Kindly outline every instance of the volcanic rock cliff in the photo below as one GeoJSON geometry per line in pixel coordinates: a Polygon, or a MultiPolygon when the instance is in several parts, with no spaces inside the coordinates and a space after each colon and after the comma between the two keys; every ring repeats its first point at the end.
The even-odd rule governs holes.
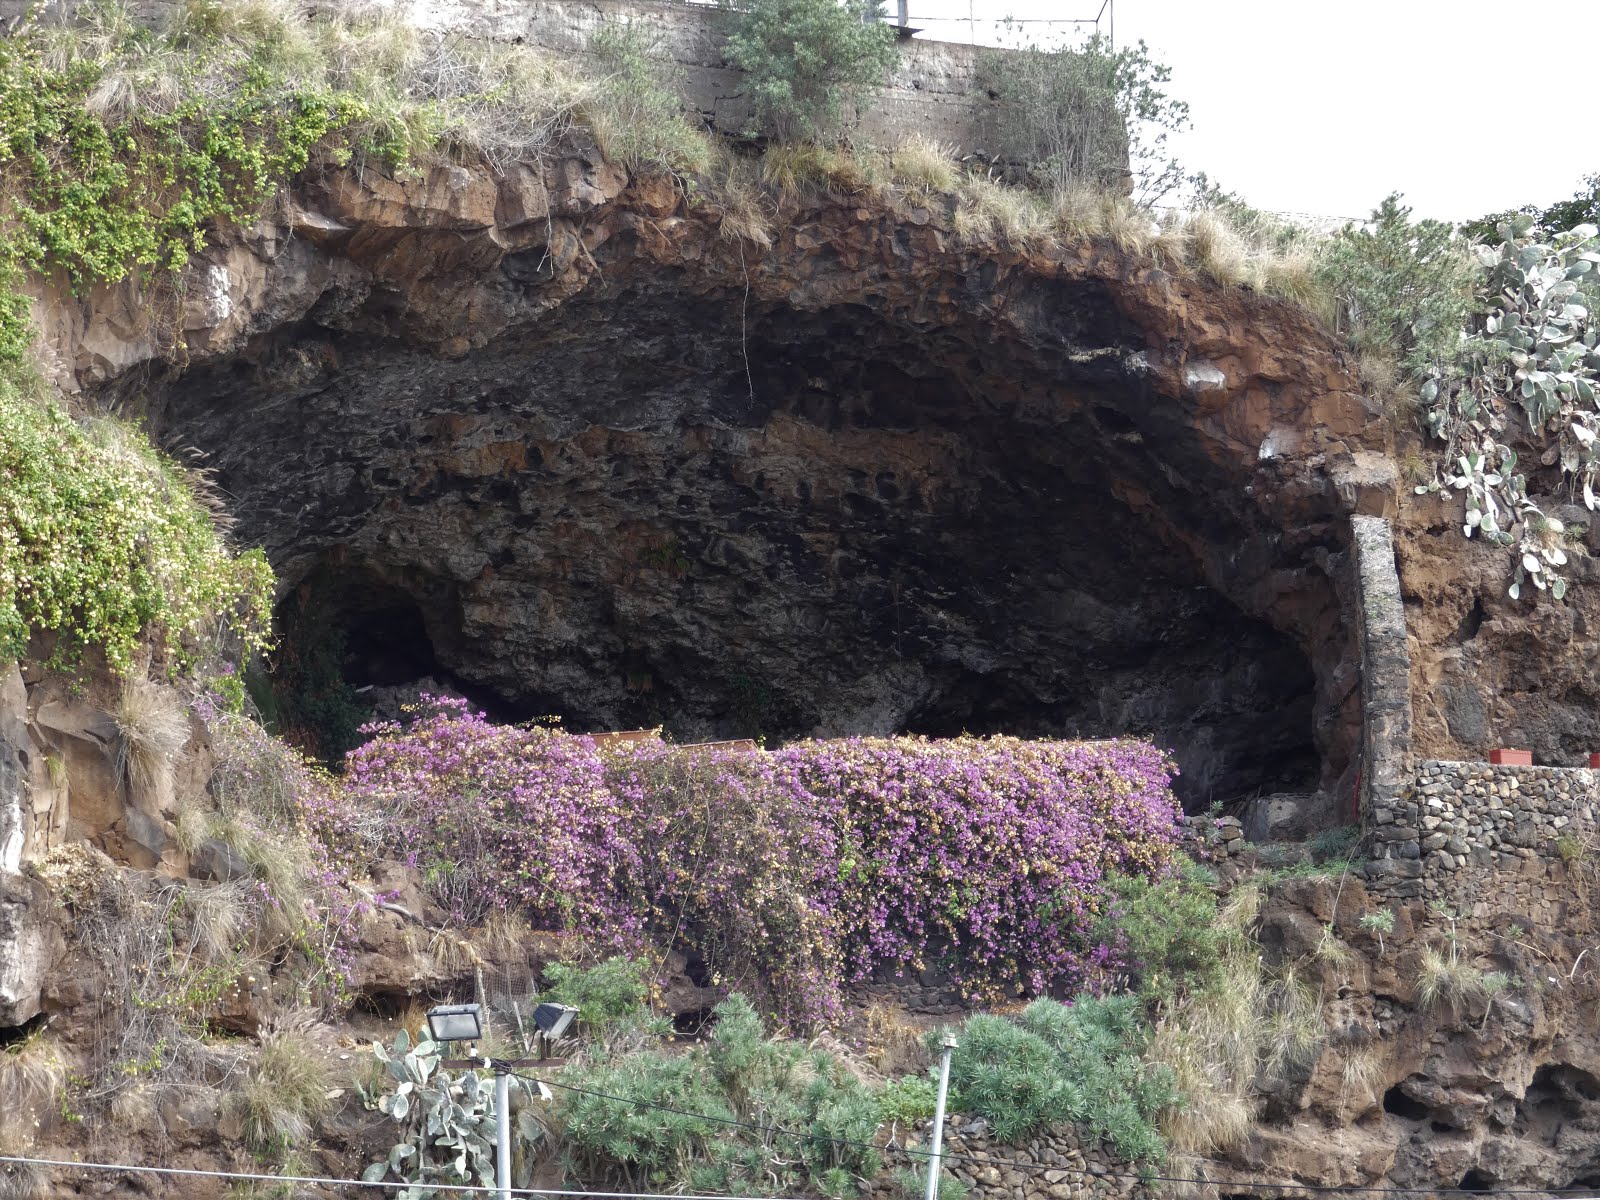
{"type": "MultiPolygon", "coordinates": [[[[1596,744],[1592,564],[1580,558],[1566,606],[1509,602],[1498,555],[1461,540],[1451,508],[1398,486],[1392,418],[1363,397],[1337,340],[1301,309],[1101,241],[1024,243],[958,234],[949,206],[842,193],[768,198],[763,229],[664,178],[632,178],[579,141],[507,173],[444,165],[404,178],[330,167],[310,172],[254,227],[218,230],[176,298],[128,285],[79,297],[42,289],[36,317],[53,377],[85,400],[140,411],[168,446],[202,452],[247,542],[267,546],[291,639],[337,629],[348,683],[365,688],[443,679],[508,716],[560,713],[575,729],[657,724],[691,737],[898,732],[1149,733],[1175,750],[1190,808],[1251,796],[1315,796],[1283,807],[1301,830],[1350,821],[1360,779],[1370,837],[1399,830],[1369,880],[1291,885],[1266,907],[1259,936],[1268,957],[1314,963],[1333,1018],[1326,1046],[1271,1097],[1256,1132],[1218,1174],[1336,1184],[1576,1184],[1600,1173],[1596,1075],[1584,873],[1531,835],[1493,849],[1483,815],[1439,816],[1410,770],[1420,757],[1476,757],[1502,741],[1531,743],[1545,761],[1574,765],[1596,744]],[[1420,955],[1436,943],[1513,979],[1505,998],[1430,1006],[1416,996],[1420,955]],[[1398,914],[1389,934],[1362,921],[1391,899],[1398,914]]],[[[363,959],[365,987],[401,998],[428,972],[389,932],[363,959]]],[[[158,860],[128,832],[123,857],[146,868],[158,860]]],[[[49,930],[31,951],[40,963],[58,953],[49,930]]],[[[9,892],[0,914],[29,907],[9,892]]]]}
{"type": "Polygon", "coordinates": [[[60,377],[102,398],[143,406],[159,438],[203,451],[249,542],[264,543],[291,602],[345,631],[351,682],[361,686],[446,677],[513,715],[559,713],[576,729],[662,723],[688,737],[909,731],[1059,733],[1152,732],[1176,749],[1192,803],[1286,790],[1352,796],[1360,713],[1347,514],[1393,509],[1388,425],[1360,395],[1333,340],[1303,311],[1098,244],[1031,246],[956,236],[947,211],[843,194],[780,202],[771,236],[738,237],[715,203],[691,203],[670,179],[633,180],[579,144],[541,169],[524,164],[505,176],[445,165],[404,180],[334,169],[305,179],[270,220],[223,235],[189,270],[176,341],[132,287],[79,300],[47,297],[40,314],[60,377]]]}

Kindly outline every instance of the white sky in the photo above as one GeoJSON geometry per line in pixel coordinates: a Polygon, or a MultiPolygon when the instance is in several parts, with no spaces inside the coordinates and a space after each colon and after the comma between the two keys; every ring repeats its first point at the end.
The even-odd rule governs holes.
{"type": "MultiPolygon", "coordinates": [[[[1199,170],[1259,208],[1362,218],[1390,191],[1399,189],[1418,214],[1456,222],[1525,203],[1547,204],[1574,194],[1583,175],[1600,170],[1600,128],[1596,124],[1592,57],[1600,43],[1600,0],[1114,0],[1117,44],[1143,39],[1173,71],[1168,93],[1189,103],[1193,127],[1174,147],[1187,172],[1199,170]]],[[[959,23],[924,20],[925,37],[998,43],[1001,18],[1094,18],[1102,0],[909,0],[913,26],[917,17],[960,17],[959,23]],[[969,2],[977,37],[968,37],[969,2]]],[[[1037,39],[1068,34],[1070,26],[1020,26],[1037,39]]]]}

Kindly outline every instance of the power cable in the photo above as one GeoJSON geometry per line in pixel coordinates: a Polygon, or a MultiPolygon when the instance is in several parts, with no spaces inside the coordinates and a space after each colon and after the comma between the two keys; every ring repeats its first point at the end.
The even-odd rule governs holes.
{"type": "MultiPolygon", "coordinates": [[[[296,1175],[272,1175],[255,1173],[51,1159],[14,1155],[0,1155],[0,1164],[29,1165],[123,1173],[142,1173],[163,1176],[195,1177],[275,1183],[289,1183],[391,1189],[411,1188],[418,1185],[403,1181],[371,1181],[296,1175]]],[[[486,1185],[435,1183],[428,1186],[453,1193],[499,1195],[505,1192],[518,1196],[554,1198],[558,1200],[802,1200],[802,1198],[742,1197],[719,1195],[628,1193],[528,1188],[502,1188],[486,1185]]]]}
{"type": "MultiPolygon", "coordinates": [[[[933,1157],[931,1151],[809,1133],[689,1111],[636,1098],[623,1097],[514,1072],[507,1072],[526,1082],[721,1125],[748,1129],[766,1135],[776,1134],[814,1142],[868,1149],[881,1153],[886,1150],[924,1159],[933,1157]]],[[[1224,1190],[1260,1189],[1327,1194],[1434,1196],[1456,1193],[1459,1189],[1352,1185],[1322,1185],[1191,1178],[1139,1173],[1092,1170],[1086,1167],[1080,1173],[1097,1178],[1208,1186],[1224,1190]]],[[[1035,1174],[1062,1168],[1045,1164],[947,1151],[940,1154],[941,1159],[962,1160],[975,1165],[1005,1167],[1035,1174]]],[[[1472,1195],[1555,1197],[1558,1193],[1551,1189],[1497,1189],[1472,1195]]]]}

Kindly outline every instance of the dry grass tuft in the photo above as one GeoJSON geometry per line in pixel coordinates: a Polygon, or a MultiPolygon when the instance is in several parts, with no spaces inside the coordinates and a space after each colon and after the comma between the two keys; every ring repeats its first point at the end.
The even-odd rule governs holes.
{"type": "Polygon", "coordinates": [[[1341,1069],[1341,1087],[1345,1097],[1354,1107],[1357,1112],[1363,1111],[1378,1102],[1382,1095],[1387,1081],[1383,1061],[1375,1048],[1369,1045],[1352,1051],[1345,1056],[1341,1069]]]}
{"type": "Polygon", "coordinates": [[[774,244],[767,201],[760,188],[735,170],[722,180],[711,198],[712,208],[720,210],[719,233],[724,240],[732,242],[748,242],[763,249],[769,249],[774,244]]]}
{"type": "Polygon", "coordinates": [[[1230,223],[1217,212],[1203,211],[1192,215],[1185,224],[1185,233],[1191,250],[1193,263],[1217,282],[1227,285],[1237,285],[1246,281],[1249,269],[1249,256],[1247,248],[1230,223]]]}
{"type": "Polygon", "coordinates": [[[531,933],[531,927],[526,919],[518,912],[496,910],[490,914],[474,938],[480,954],[494,959],[516,961],[522,958],[523,948],[531,933]]]}
{"type": "Polygon", "coordinates": [[[1338,969],[1347,969],[1356,957],[1351,949],[1338,939],[1334,926],[1330,923],[1325,923],[1313,953],[1317,960],[1328,964],[1338,969]]]}
{"type": "Polygon", "coordinates": [[[966,240],[982,242],[1004,240],[1023,248],[1045,240],[1050,231],[1050,217],[1032,192],[1010,187],[983,176],[973,176],[962,181],[957,189],[958,203],[952,219],[955,232],[966,240]]]}
{"type": "Polygon", "coordinates": [[[0,1136],[29,1136],[32,1131],[32,1120],[39,1115],[54,1111],[66,1079],[65,1065],[56,1046],[48,1040],[42,1028],[0,1051],[0,1136]]]}
{"type": "Polygon", "coordinates": [[[259,1153],[290,1148],[310,1136],[313,1122],[326,1109],[329,1078],[326,1068],[298,1036],[281,1032],[267,1035],[247,1077],[230,1099],[242,1121],[246,1143],[259,1153]]]}
{"type": "Polygon", "coordinates": [[[1433,1009],[1443,1004],[1457,1010],[1471,1002],[1489,998],[1496,989],[1491,986],[1485,973],[1471,963],[1462,959],[1458,942],[1451,936],[1444,951],[1432,945],[1423,950],[1418,969],[1418,980],[1415,993],[1418,1006],[1423,1009],[1433,1009]]]}
{"type": "Polygon", "coordinates": [[[791,204],[807,197],[823,194],[853,195],[876,190],[881,182],[869,163],[846,151],[804,143],[795,145],[775,144],[767,148],[760,161],[760,182],[783,202],[791,204]]]}
{"type": "Polygon", "coordinates": [[[171,790],[173,758],[183,749],[191,734],[188,716],[176,691],[147,681],[130,679],[123,687],[112,715],[119,732],[116,754],[116,773],[137,796],[158,797],[171,790]]]}
{"type": "Polygon", "coordinates": [[[1306,985],[1293,964],[1269,973],[1249,932],[1258,916],[1262,898],[1259,887],[1247,884],[1236,887],[1218,914],[1218,928],[1223,937],[1224,984],[1178,998],[1158,1020],[1146,1058],[1172,1069],[1185,1103],[1163,1115],[1163,1130],[1174,1152],[1204,1155],[1238,1146],[1250,1134],[1259,1103],[1258,1080],[1276,1078],[1310,1063],[1327,1036],[1318,995],[1306,985]]]}
{"type": "Polygon", "coordinates": [[[918,134],[904,139],[890,154],[890,168],[893,180],[905,188],[910,197],[925,204],[936,197],[953,193],[959,181],[959,172],[955,162],[956,148],[918,134]]]}
{"type": "Polygon", "coordinates": [[[234,952],[246,932],[246,923],[251,910],[251,893],[255,890],[246,880],[237,880],[211,886],[191,885],[185,889],[185,898],[190,916],[190,936],[192,948],[208,962],[220,962],[234,952]]]}
{"type": "MultiPolygon", "coordinates": [[[[43,1200],[51,1194],[49,1174],[45,1168],[26,1162],[0,1162],[0,1200],[43,1200]]],[[[0,1123],[0,1156],[13,1157],[27,1157],[33,1148],[31,1138],[18,1133],[10,1133],[0,1123]]]]}
{"type": "Polygon", "coordinates": [[[109,1108],[109,1115],[114,1126],[132,1132],[154,1129],[157,1120],[156,1087],[148,1082],[138,1082],[120,1091],[112,1098],[109,1108]]]}
{"type": "Polygon", "coordinates": [[[1148,212],[1123,196],[1106,196],[1102,203],[1102,225],[1106,236],[1124,253],[1139,256],[1147,255],[1157,235],[1157,229],[1148,212]]]}
{"type": "Polygon", "coordinates": [[[255,878],[261,881],[271,896],[273,903],[266,905],[262,914],[265,932],[272,938],[280,941],[291,937],[304,925],[311,864],[309,848],[301,838],[267,830],[247,814],[236,811],[224,811],[212,815],[209,821],[210,834],[237,852],[249,865],[255,878]]]}

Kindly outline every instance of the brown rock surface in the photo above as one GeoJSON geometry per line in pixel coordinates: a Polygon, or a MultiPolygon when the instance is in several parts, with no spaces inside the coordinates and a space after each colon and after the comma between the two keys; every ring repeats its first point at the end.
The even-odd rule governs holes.
{"type": "Polygon", "coordinates": [[[204,448],[235,503],[245,539],[264,541],[287,589],[305,586],[349,639],[352,682],[384,686],[431,674],[520,716],[559,712],[579,729],[664,724],[686,738],[860,732],[1151,733],[1175,748],[1191,801],[1322,789],[1348,806],[1360,723],[1347,570],[1347,512],[1392,508],[1386,425],[1360,398],[1332,341],[1300,310],[1169,271],[1100,243],[1038,249],[960,239],[942,207],[913,223],[876,198],[819,199],[781,208],[770,249],[723,236],[714,205],[689,205],[669,180],[632,181],[581,145],[538,170],[523,163],[502,177],[445,166],[408,182],[335,171],[305,179],[278,218],[227,235],[192,268],[186,311],[189,364],[180,371],[112,298],[40,306],[62,376],[100,393],[141,393],[159,437],[204,448]]]}

